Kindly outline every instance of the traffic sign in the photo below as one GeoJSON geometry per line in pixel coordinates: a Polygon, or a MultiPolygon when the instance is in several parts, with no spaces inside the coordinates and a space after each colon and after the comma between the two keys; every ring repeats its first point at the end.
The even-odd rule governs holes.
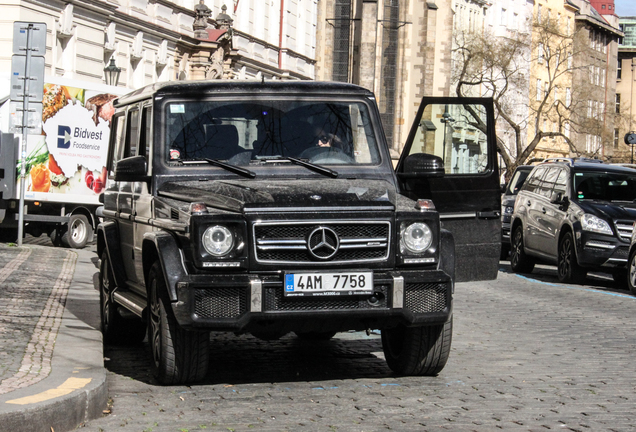
{"type": "Polygon", "coordinates": [[[32,56],[44,57],[46,52],[46,23],[14,22],[13,43],[13,53],[26,56],[27,52],[27,44],[29,43],[32,56]],[[29,29],[32,30],[30,36],[29,33],[29,29]]]}
{"type": "Polygon", "coordinates": [[[29,93],[28,98],[29,102],[37,102],[42,103],[43,93],[45,62],[45,57],[30,57],[30,68],[28,77],[25,75],[26,71],[26,64],[27,56],[21,55],[12,55],[10,100],[15,101],[22,101],[25,96],[26,80],[29,79],[29,93]]]}

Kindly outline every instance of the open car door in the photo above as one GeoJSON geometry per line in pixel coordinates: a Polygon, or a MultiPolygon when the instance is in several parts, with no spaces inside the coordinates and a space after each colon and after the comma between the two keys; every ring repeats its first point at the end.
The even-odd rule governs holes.
{"type": "Polygon", "coordinates": [[[422,101],[396,169],[402,192],[413,199],[431,198],[440,214],[442,228],[452,231],[455,241],[456,281],[492,280],[497,277],[501,243],[501,223],[500,219],[501,197],[497,156],[494,113],[492,98],[423,97],[422,101]],[[433,176],[420,174],[410,168],[417,165],[418,155],[424,153],[440,157],[444,168],[444,175],[433,176]]]}

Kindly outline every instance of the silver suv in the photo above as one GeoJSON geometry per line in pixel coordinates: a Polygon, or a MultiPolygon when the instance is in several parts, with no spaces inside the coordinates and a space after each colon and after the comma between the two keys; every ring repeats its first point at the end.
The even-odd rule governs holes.
{"type": "Polygon", "coordinates": [[[541,261],[558,265],[558,279],[562,282],[583,282],[588,270],[594,269],[612,273],[617,281],[625,281],[629,244],[636,215],[636,170],[608,164],[593,159],[553,159],[536,166],[530,174],[518,195],[511,222],[511,269],[516,272],[531,272],[536,262],[541,261]]]}

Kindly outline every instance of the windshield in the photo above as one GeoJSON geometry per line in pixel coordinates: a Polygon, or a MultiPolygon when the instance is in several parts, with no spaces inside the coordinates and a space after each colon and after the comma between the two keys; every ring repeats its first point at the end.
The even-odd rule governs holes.
{"type": "Polygon", "coordinates": [[[634,201],[636,198],[636,171],[634,175],[625,173],[592,171],[590,172],[577,172],[574,174],[575,180],[574,184],[575,188],[576,198],[581,199],[602,200],[609,201],[634,201]]]}
{"type": "Polygon", "coordinates": [[[507,194],[513,195],[517,195],[521,187],[532,170],[530,169],[526,170],[518,170],[514,173],[513,177],[509,183],[508,186],[507,194]]]}
{"type": "Polygon", "coordinates": [[[221,160],[234,165],[251,165],[278,162],[290,163],[288,157],[296,158],[316,164],[327,165],[331,164],[348,165],[378,164],[380,159],[376,140],[366,105],[358,102],[331,102],[310,100],[234,101],[169,101],[165,108],[165,139],[167,163],[188,161],[221,160]]]}

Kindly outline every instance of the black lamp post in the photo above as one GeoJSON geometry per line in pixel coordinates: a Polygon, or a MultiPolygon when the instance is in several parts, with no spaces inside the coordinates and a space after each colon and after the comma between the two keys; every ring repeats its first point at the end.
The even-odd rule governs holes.
{"type": "Polygon", "coordinates": [[[117,86],[121,72],[121,68],[116,66],[114,58],[111,57],[110,62],[108,66],[104,68],[105,80],[107,85],[117,86]]]}

